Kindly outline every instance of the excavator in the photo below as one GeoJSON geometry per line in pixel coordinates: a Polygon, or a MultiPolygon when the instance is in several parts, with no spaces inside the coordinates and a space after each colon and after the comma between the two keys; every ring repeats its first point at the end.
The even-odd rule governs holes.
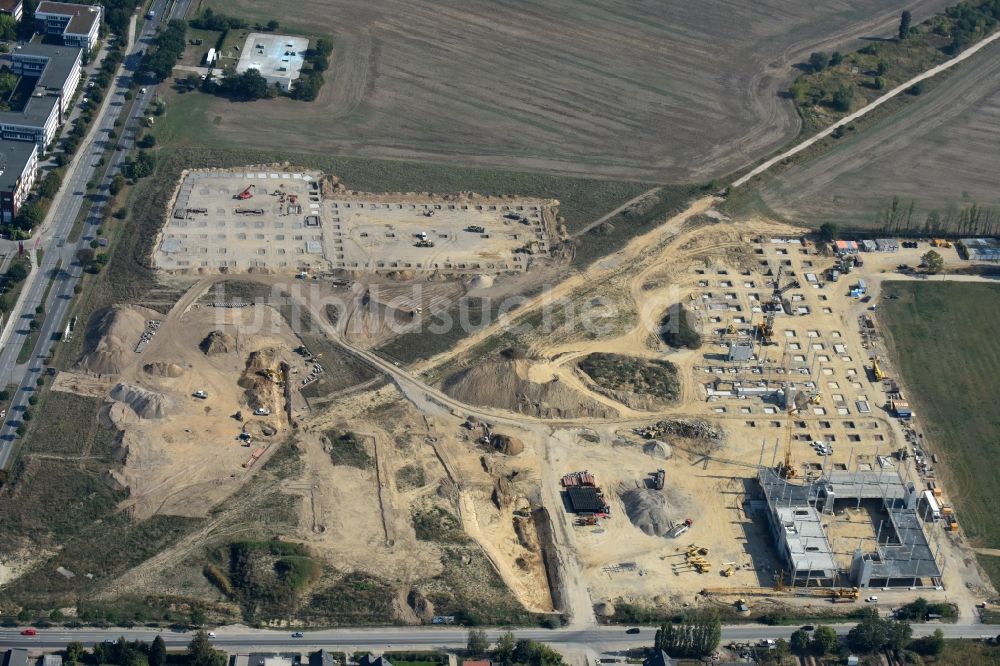
{"type": "Polygon", "coordinates": [[[234,196],[234,199],[243,200],[247,200],[253,197],[254,191],[254,185],[250,184],[242,191],[234,196]]]}

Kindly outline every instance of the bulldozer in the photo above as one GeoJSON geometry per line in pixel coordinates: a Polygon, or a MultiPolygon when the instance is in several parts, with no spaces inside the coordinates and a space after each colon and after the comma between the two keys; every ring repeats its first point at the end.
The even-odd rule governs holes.
{"type": "Polygon", "coordinates": [[[719,572],[724,577],[732,577],[735,572],[735,566],[731,563],[719,572]]]}

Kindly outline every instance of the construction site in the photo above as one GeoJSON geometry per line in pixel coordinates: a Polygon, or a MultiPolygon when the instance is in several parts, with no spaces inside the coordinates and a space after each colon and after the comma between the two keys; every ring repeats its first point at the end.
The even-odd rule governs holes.
{"type": "Polygon", "coordinates": [[[315,172],[237,171],[187,171],[178,187],[155,250],[155,266],[167,272],[202,272],[327,273],[339,271],[368,273],[398,271],[460,275],[491,275],[525,271],[548,255],[557,202],[469,194],[441,196],[426,194],[371,194],[345,190],[335,178],[315,172]]]}

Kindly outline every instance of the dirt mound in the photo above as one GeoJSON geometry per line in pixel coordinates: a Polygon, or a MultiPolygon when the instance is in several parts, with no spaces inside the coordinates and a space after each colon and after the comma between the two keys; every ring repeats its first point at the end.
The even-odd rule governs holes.
{"type": "Polygon", "coordinates": [[[470,282],[470,288],[475,289],[483,289],[492,287],[494,284],[494,278],[489,275],[478,275],[470,282]]]}
{"type": "Polygon", "coordinates": [[[126,405],[141,418],[150,419],[157,419],[162,418],[172,411],[174,404],[167,396],[136,386],[120,383],[111,390],[109,397],[126,405]]]}
{"type": "Polygon", "coordinates": [[[214,330],[207,335],[199,345],[200,350],[206,355],[210,355],[228,353],[235,350],[236,342],[233,336],[220,330],[214,330]]]}
{"type": "Polygon", "coordinates": [[[183,374],[184,370],[181,366],[175,363],[157,362],[149,363],[143,366],[143,370],[148,374],[155,376],[175,378],[179,377],[183,374]]]}
{"type": "Polygon", "coordinates": [[[631,489],[619,494],[631,523],[648,535],[663,536],[672,528],[666,511],[666,500],[660,492],[648,489],[631,489]]]}
{"type": "Polygon", "coordinates": [[[544,417],[574,418],[583,417],[609,418],[617,415],[613,409],[584,396],[557,380],[540,383],[530,381],[527,376],[530,363],[522,359],[484,362],[458,372],[446,378],[441,387],[448,394],[467,403],[506,409],[521,413],[544,417]]]}
{"type": "Polygon", "coordinates": [[[652,457],[666,460],[672,456],[672,448],[666,443],[658,440],[654,440],[643,444],[643,452],[652,457]]]}
{"type": "Polygon", "coordinates": [[[94,313],[88,323],[83,346],[83,353],[77,364],[78,369],[101,375],[116,375],[121,373],[124,367],[135,359],[135,347],[144,331],[148,320],[161,318],[159,314],[152,310],[138,307],[122,307],[116,306],[103,309],[94,313]]]}
{"type": "Polygon", "coordinates": [[[524,449],[524,444],[519,438],[501,434],[493,434],[491,443],[496,450],[501,453],[512,456],[520,454],[524,449]]]}
{"type": "Polygon", "coordinates": [[[278,358],[278,350],[270,347],[251,353],[248,357],[245,369],[238,381],[238,385],[245,389],[244,394],[248,405],[251,409],[264,408],[272,410],[279,404],[280,387],[276,380],[281,376],[280,362],[278,358]]]}
{"type": "Polygon", "coordinates": [[[407,604],[418,618],[425,623],[431,621],[435,614],[433,603],[416,589],[411,589],[406,598],[407,604]]]}

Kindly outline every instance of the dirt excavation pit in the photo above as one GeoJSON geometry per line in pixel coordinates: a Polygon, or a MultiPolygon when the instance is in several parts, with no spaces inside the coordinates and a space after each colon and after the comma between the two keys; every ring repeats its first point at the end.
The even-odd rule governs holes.
{"type": "MultiPolygon", "coordinates": [[[[279,315],[269,307],[221,308],[198,304],[185,311],[165,315],[130,307],[113,308],[97,314],[88,329],[84,352],[75,372],[60,373],[55,389],[102,397],[110,403],[106,415],[120,431],[125,463],[119,477],[131,493],[124,507],[140,519],[157,513],[200,517],[240,487],[281,441],[289,428],[283,386],[286,376],[295,388],[314,366],[293,351],[302,344],[279,315]]],[[[298,391],[292,391],[292,411],[297,419],[306,407],[298,391]]]]}
{"type": "Polygon", "coordinates": [[[154,253],[155,266],[164,270],[181,273],[204,271],[290,273],[338,270],[370,272],[429,272],[479,276],[484,285],[495,274],[525,271],[548,255],[559,202],[515,197],[489,197],[468,193],[445,195],[406,193],[371,194],[349,191],[316,172],[290,172],[261,167],[234,171],[214,170],[185,172],[172,201],[154,253]]]}

